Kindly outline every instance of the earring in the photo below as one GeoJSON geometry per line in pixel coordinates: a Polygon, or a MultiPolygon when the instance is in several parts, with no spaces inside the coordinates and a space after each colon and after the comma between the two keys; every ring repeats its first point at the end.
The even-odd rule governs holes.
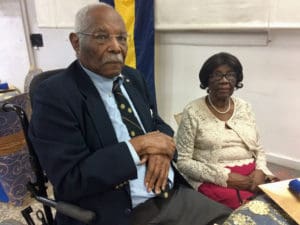
{"type": "Polygon", "coordinates": [[[236,85],[236,88],[242,88],[244,86],[242,82],[238,82],[236,85]]]}
{"type": "Polygon", "coordinates": [[[206,87],[201,83],[200,82],[200,87],[201,89],[205,89],[206,87]]]}

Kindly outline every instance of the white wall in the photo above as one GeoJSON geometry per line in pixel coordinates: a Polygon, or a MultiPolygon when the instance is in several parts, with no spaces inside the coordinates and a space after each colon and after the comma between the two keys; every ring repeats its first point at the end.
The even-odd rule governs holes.
{"type": "MultiPolygon", "coordinates": [[[[176,130],[177,126],[173,118],[173,114],[181,111],[186,104],[193,99],[206,94],[204,90],[199,89],[198,73],[202,64],[210,55],[222,51],[227,51],[237,56],[241,61],[244,67],[245,78],[244,82],[245,86],[234,94],[252,103],[257,118],[257,122],[261,132],[262,141],[268,153],[268,159],[292,167],[300,168],[300,130],[299,125],[300,103],[298,99],[300,87],[300,78],[298,74],[300,62],[300,30],[273,30],[269,33],[233,33],[169,32],[157,32],[156,59],[156,84],[158,104],[161,115],[176,130]]],[[[18,8],[18,0],[0,0],[0,27],[2,31],[2,40],[0,44],[1,78],[5,73],[5,79],[22,88],[28,66],[26,51],[22,28],[15,32],[12,24],[20,19],[20,14],[12,12],[18,8]],[[13,32],[13,35],[7,36],[4,32],[13,32]],[[6,11],[11,12],[7,17],[6,11]]],[[[39,67],[44,70],[66,67],[75,57],[68,40],[69,29],[52,29],[38,28],[37,26],[33,1],[28,1],[32,32],[43,33],[45,46],[34,52],[39,67]]]]}
{"type": "Polygon", "coordinates": [[[21,90],[23,90],[24,81],[24,77],[27,73],[29,69],[29,63],[24,33],[21,16],[21,12],[19,2],[19,0],[0,0],[0,28],[1,32],[0,51],[0,78],[1,82],[8,82],[12,84],[21,90]]]}

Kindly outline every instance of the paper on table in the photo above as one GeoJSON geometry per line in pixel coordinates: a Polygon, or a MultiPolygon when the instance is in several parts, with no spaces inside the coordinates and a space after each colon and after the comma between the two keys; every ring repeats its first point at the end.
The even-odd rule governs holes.
{"type": "Polygon", "coordinates": [[[300,224],[300,199],[298,198],[289,191],[288,187],[289,183],[292,180],[283,180],[285,181],[280,181],[278,182],[259,185],[259,188],[263,191],[275,202],[293,219],[299,224],[300,224]]]}

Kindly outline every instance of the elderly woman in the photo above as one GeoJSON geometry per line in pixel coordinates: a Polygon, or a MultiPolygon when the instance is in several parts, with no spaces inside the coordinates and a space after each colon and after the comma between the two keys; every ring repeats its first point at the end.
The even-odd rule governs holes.
{"type": "Polygon", "coordinates": [[[226,205],[233,209],[239,207],[242,203],[251,198],[258,189],[258,185],[276,179],[272,173],[267,167],[266,162],[265,153],[259,141],[254,115],[250,105],[242,99],[232,96],[235,90],[242,88],[243,73],[242,66],[238,59],[234,56],[230,54],[221,52],[212,56],[204,63],[199,73],[200,87],[207,90],[208,95],[199,98],[191,102],[185,107],[178,130],[176,139],[178,154],[178,168],[187,179],[193,187],[210,198],[226,205]]]}

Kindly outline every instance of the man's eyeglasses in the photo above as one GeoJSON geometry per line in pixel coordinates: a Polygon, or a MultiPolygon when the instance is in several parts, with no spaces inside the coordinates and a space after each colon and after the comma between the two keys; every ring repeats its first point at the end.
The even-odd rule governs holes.
{"type": "Polygon", "coordinates": [[[97,43],[101,44],[105,44],[110,41],[111,41],[112,38],[115,38],[120,45],[126,45],[127,43],[128,38],[129,38],[128,34],[120,34],[116,35],[105,33],[93,33],[81,32],[77,32],[78,34],[91,36],[92,37],[97,41],[97,43]]]}
{"type": "Polygon", "coordinates": [[[222,79],[224,77],[229,81],[235,81],[237,79],[237,75],[236,72],[228,72],[226,73],[216,72],[214,73],[213,73],[209,76],[211,80],[215,80],[218,81],[222,79]]]}

